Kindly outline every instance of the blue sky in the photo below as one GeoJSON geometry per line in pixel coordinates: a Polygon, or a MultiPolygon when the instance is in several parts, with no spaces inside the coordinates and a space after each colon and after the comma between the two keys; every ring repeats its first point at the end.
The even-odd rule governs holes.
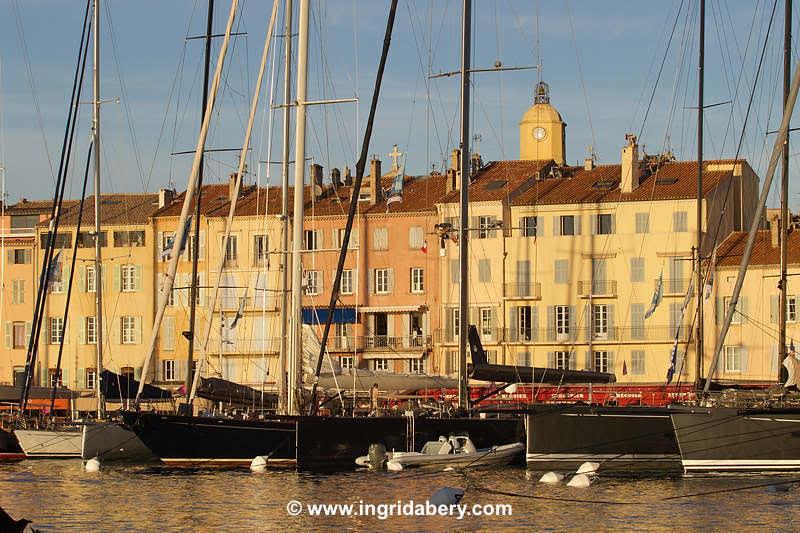
{"type": "MultiPolygon", "coordinates": [[[[695,159],[697,44],[697,1],[568,1],[475,0],[473,66],[533,66],[541,57],[543,78],[551,87],[552,101],[567,122],[567,161],[582,161],[591,144],[602,163],[617,162],[626,132],[643,133],[639,141],[650,154],[670,147],[680,159],[695,159]],[[675,29],[646,123],[643,118],[674,23],[675,29]]],[[[109,0],[102,2],[102,96],[123,98],[123,103],[103,104],[103,191],[138,192],[173,185],[184,188],[191,157],[169,153],[193,148],[197,138],[203,41],[184,39],[204,32],[206,0],[137,1],[109,0]]],[[[0,107],[8,199],[51,197],[58,159],[84,4],[77,0],[0,0],[0,58],[3,62],[0,107]]],[[[395,142],[406,155],[406,172],[419,174],[443,165],[458,136],[458,78],[425,81],[428,73],[459,68],[461,5],[455,0],[401,0],[370,153],[386,156],[395,142]]],[[[312,99],[361,97],[359,103],[314,108],[309,115],[308,155],[327,168],[355,166],[377,66],[389,2],[373,0],[312,0],[309,93],[312,99]]],[[[772,1],[707,0],[706,104],[735,100],[706,112],[706,158],[734,156],[772,5],[772,1]]],[[[229,58],[208,148],[240,148],[272,1],[244,0],[235,27],[248,35],[237,37],[229,58]]],[[[517,121],[530,104],[537,71],[476,74],[471,122],[485,160],[518,157],[517,121]]],[[[783,6],[779,2],[741,151],[761,176],[765,174],[772,138],[764,133],[778,127],[780,112],[783,6]]],[[[268,152],[270,113],[262,104],[249,163],[252,182],[279,184],[278,167],[257,163],[280,154],[280,112],[273,114],[272,153],[268,152]]],[[[89,130],[90,106],[82,110],[69,193],[77,195],[89,130]]],[[[233,153],[211,153],[206,173],[210,182],[225,180],[237,161],[233,153]]],[[[215,31],[222,32],[230,3],[216,0],[215,31]]],[[[267,84],[261,102],[269,100],[272,83],[276,102],[281,99],[279,76],[267,84]]],[[[800,186],[792,185],[791,206],[800,205],[800,186]]],[[[798,149],[792,150],[792,172],[796,171],[798,149]]],[[[87,80],[83,100],[92,98],[87,80]]]]}

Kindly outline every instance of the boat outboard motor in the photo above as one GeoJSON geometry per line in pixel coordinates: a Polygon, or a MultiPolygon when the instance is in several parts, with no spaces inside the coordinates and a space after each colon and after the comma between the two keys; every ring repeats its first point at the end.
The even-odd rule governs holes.
{"type": "Polygon", "coordinates": [[[369,445],[368,454],[369,467],[374,470],[383,470],[387,460],[386,448],[384,444],[380,443],[374,443],[369,445]]]}

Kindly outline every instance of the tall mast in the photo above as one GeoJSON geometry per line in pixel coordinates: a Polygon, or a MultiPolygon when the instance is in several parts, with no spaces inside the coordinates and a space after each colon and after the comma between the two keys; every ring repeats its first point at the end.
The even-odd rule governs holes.
{"type": "MultiPolygon", "coordinates": [[[[204,161],[204,151],[200,156],[195,208],[194,227],[192,258],[192,272],[190,290],[190,309],[186,375],[185,380],[185,391],[187,403],[187,414],[191,414],[191,395],[193,375],[194,345],[194,339],[196,331],[196,305],[198,289],[197,282],[198,276],[199,242],[201,210],[201,203],[204,161]]],[[[214,5],[214,0],[208,0],[206,33],[205,38],[204,71],[201,116],[201,128],[203,121],[203,114],[207,106],[210,69],[210,60],[214,5]]],[[[174,252],[180,254],[179,249],[174,252]]],[[[227,252],[223,249],[222,254],[227,252]]]]}
{"type": "Polygon", "coordinates": [[[696,261],[695,270],[695,291],[697,315],[695,338],[695,348],[696,354],[695,377],[696,388],[699,388],[703,372],[703,323],[704,319],[703,306],[702,242],[703,236],[703,117],[704,95],[704,58],[705,36],[705,0],[700,0],[700,12],[698,78],[697,158],[697,172],[696,227],[695,257],[696,261]]]}
{"type": "MultiPolygon", "coordinates": [[[[282,230],[281,253],[280,258],[282,271],[281,286],[282,309],[286,310],[290,307],[289,290],[289,258],[288,254],[289,244],[289,160],[290,154],[291,88],[292,8],[292,0],[285,0],[285,20],[284,39],[285,45],[284,68],[283,131],[283,150],[281,170],[282,184],[282,230]]],[[[286,366],[288,351],[289,314],[285,312],[281,314],[281,330],[280,351],[278,365],[278,413],[285,413],[287,405],[286,376],[286,366]]]]}
{"type": "Polygon", "coordinates": [[[303,233],[304,199],[305,141],[307,80],[308,34],[309,0],[300,0],[298,36],[298,58],[296,111],[294,185],[293,220],[292,269],[292,329],[291,334],[292,349],[288,367],[288,397],[287,410],[289,414],[299,414],[299,398],[297,397],[298,381],[302,351],[300,319],[302,312],[302,269],[301,254],[303,233]]]}
{"type": "Polygon", "coordinates": [[[459,408],[466,410],[469,406],[467,364],[467,337],[469,309],[468,246],[468,188],[470,180],[469,123],[470,73],[471,15],[471,0],[463,0],[462,30],[461,94],[460,173],[460,214],[459,247],[460,288],[459,307],[459,353],[458,370],[459,392],[459,408]]]}
{"type": "MultiPolygon", "coordinates": [[[[783,147],[782,160],[782,167],[780,221],[780,241],[779,322],[778,381],[783,382],[781,375],[783,367],[782,363],[787,354],[786,339],[787,305],[787,278],[789,213],[788,204],[789,154],[789,130],[786,135],[783,147]]],[[[792,0],[785,0],[784,37],[783,76],[783,104],[785,108],[788,99],[791,75],[791,34],[792,12],[792,0]]]]}
{"type": "Polygon", "coordinates": [[[93,53],[93,112],[92,125],[94,152],[94,176],[95,254],[95,262],[96,316],[95,320],[96,334],[96,376],[95,384],[98,403],[97,408],[97,418],[103,417],[104,409],[100,380],[102,370],[103,336],[103,316],[102,297],[103,279],[101,258],[100,207],[100,174],[101,156],[100,133],[100,49],[99,23],[100,11],[99,6],[100,0],[94,0],[93,7],[93,36],[94,40],[93,53]]]}

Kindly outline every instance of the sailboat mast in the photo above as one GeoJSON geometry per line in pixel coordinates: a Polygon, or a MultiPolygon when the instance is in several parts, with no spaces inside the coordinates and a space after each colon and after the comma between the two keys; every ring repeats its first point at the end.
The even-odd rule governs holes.
{"type": "MultiPolygon", "coordinates": [[[[285,0],[285,17],[284,40],[285,44],[284,67],[283,130],[283,149],[281,169],[282,187],[282,228],[281,253],[280,257],[282,273],[281,288],[282,310],[288,310],[290,305],[289,290],[289,258],[288,254],[289,244],[289,172],[291,111],[290,107],[291,95],[291,78],[292,18],[293,4],[292,0],[285,0]]],[[[289,345],[287,333],[289,329],[289,313],[283,312],[281,316],[281,328],[280,351],[278,363],[278,413],[285,413],[287,405],[286,376],[286,365],[289,345]]]]}
{"type": "MultiPolygon", "coordinates": [[[[199,242],[201,209],[202,186],[204,171],[204,153],[201,153],[198,174],[198,178],[195,207],[194,230],[192,237],[192,270],[190,290],[190,309],[186,375],[184,384],[187,403],[187,413],[191,414],[194,349],[195,344],[194,340],[196,332],[196,306],[198,290],[198,281],[199,242]]],[[[208,0],[207,15],[207,23],[205,40],[203,88],[201,114],[201,128],[203,120],[203,114],[207,106],[210,69],[211,44],[213,23],[214,0],[208,0]]],[[[180,250],[174,252],[179,254],[180,250]]]]}
{"type": "MultiPolygon", "coordinates": [[[[787,355],[786,328],[787,318],[787,282],[789,209],[788,204],[789,154],[789,130],[787,132],[783,147],[782,163],[781,197],[780,214],[780,244],[779,319],[778,382],[782,383],[781,375],[783,367],[782,363],[787,355]]],[[[788,99],[791,75],[791,34],[792,12],[792,0],[785,0],[784,36],[783,75],[783,104],[785,108],[788,99]]]]}
{"type": "Polygon", "coordinates": [[[95,320],[96,334],[96,376],[95,383],[97,399],[97,415],[99,419],[104,413],[103,399],[100,384],[100,376],[102,372],[103,352],[103,312],[102,299],[103,275],[101,258],[100,207],[100,170],[101,160],[100,127],[100,37],[99,32],[100,0],[94,0],[93,7],[93,37],[94,41],[93,54],[93,114],[92,123],[94,160],[94,178],[95,258],[94,262],[96,299],[96,316],[95,320]]]}
{"type": "Polygon", "coordinates": [[[292,345],[291,356],[288,366],[288,395],[287,410],[289,414],[299,414],[298,382],[302,352],[301,328],[302,300],[302,267],[301,254],[303,237],[305,148],[308,40],[309,0],[300,0],[298,35],[298,58],[296,110],[294,183],[293,214],[292,271],[292,310],[291,314],[292,324],[291,338],[292,345]]]}
{"type": "Polygon", "coordinates": [[[461,93],[460,178],[460,219],[459,242],[459,267],[460,271],[459,286],[460,291],[459,304],[459,351],[458,372],[459,392],[458,396],[459,408],[466,410],[469,406],[467,364],[467,337],[469,312],[468,243],[468,188],[470,180],[469,123],[471,19],[471,0],[463,0],[462,33],[461,93]]]}
{"type": "Polygon", "coordinates": [[[694,271],[695,277],[696,315],[695,349],[696,353],[695,378],[696,388],[699,388],[703,373],[704,325],[702,257],[703,222],[703,133],[704,77],[705,20],[705,0],[700,0],[700,14],[698,72],[697,160],[697,167],[696,230],[695,255],[696,263],[694,271]]]}

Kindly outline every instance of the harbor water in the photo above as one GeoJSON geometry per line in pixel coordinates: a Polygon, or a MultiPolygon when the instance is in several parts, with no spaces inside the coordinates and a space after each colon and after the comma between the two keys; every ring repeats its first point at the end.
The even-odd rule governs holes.
{"type": "Polygon", "coordinates": [[[158,466],[104,466],[99,473],[87,473],[79,460],[30,460],[0,466],[0,505],[14,518],[29,518],[40,531],[280,531],[358,530],[405,531],[436,530],[652,531],[675,530],[797,531],[800,523],[800,475],[772,476],[699,476],[664,479],[619,479],[599,477],[588,489],[537,483],[541,474],[518,466],[458,472],[408,470],[401,472],[351,472],[326,475],[291,471],[251,472],[247,470],[177,469],[158,466]],[[464,489],[465,516],[400,516],[399,507],[390,511],[389,504],[422,503],[442,486],[464,489]],[[309,516],[309,504],[354,504],[351,516],[309,516]],[[506,516],[476,516],[471,512],[476,504],[481,512],[502,513],[506,516]]]}

